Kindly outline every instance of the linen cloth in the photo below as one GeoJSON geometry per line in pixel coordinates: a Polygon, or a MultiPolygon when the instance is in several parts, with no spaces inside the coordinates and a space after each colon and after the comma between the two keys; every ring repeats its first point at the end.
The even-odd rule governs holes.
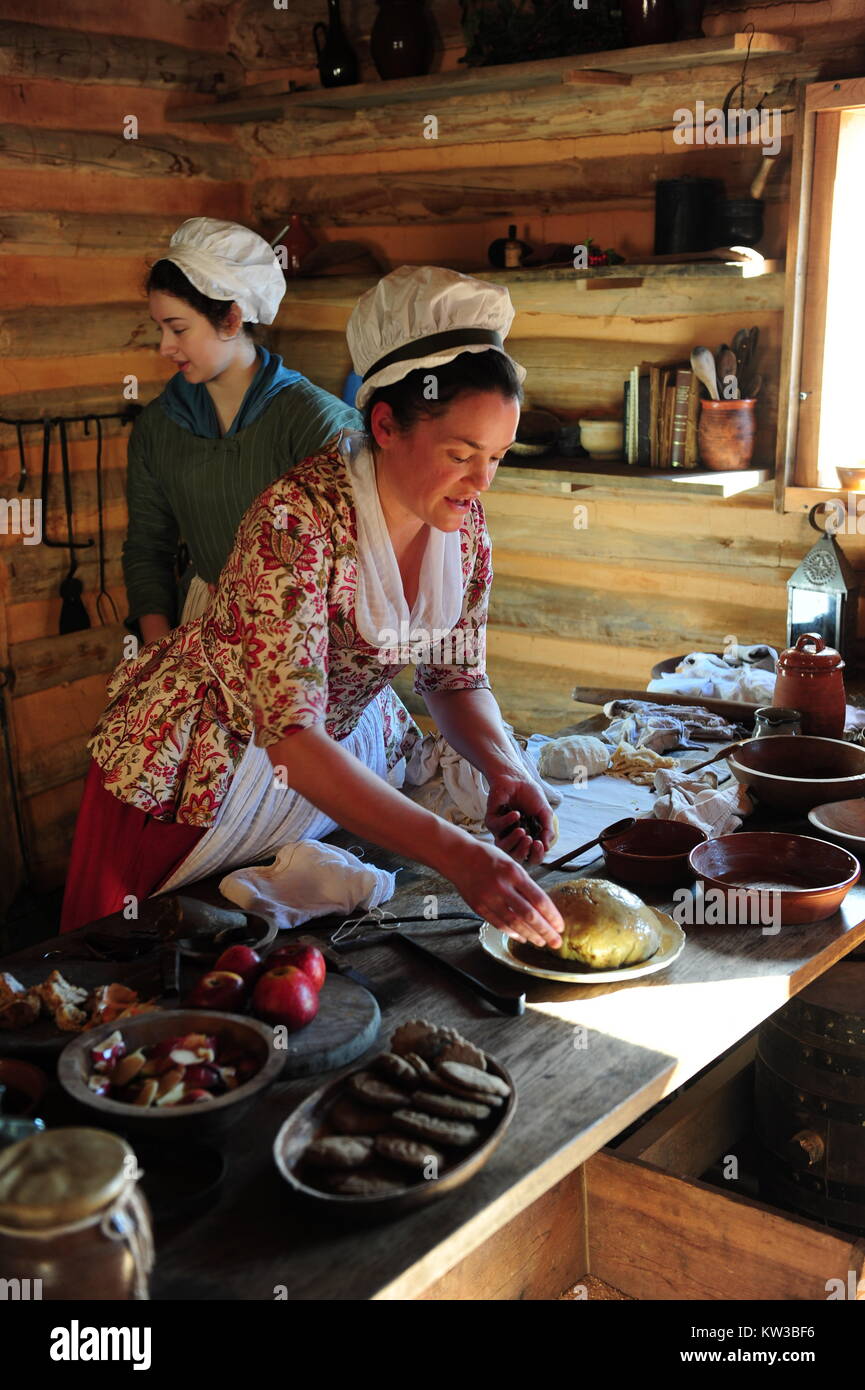
{"type": "MultiPolygon", "coordinates": [[[[489,785],[484,775],[452,748],[442,734],[427,734],[415,744],[406,762],[403,790],[416,802],[448,821],[492,842],[493,836],[484,823],[489,785]]],[[[552,808],[558,807],[562,801],[562,792],[539,776],[536,757],[524,751],[514,737],[512,727],[503,720],[503,725],[517,761],[542,788],[552,808]]]]}
{"type": "Polygon", "coordinates": [[[429,526],[421,567],[417,598],[410,613],[405,597],[403,584],[377,490],[375,461],[365,435],[358,434],[345,437],[343,449],[354,493],[358,548],[358,567],[355,600],[355,621],[358,633],[367,642],[383,651],[415,642],[432,645],[435,633],[445,635],[458,623],[462,607],[464,585],[461,560],[461,532],[444,532],[429,526]]]}
{"type": "Polygon", "coordinates": [[[395,891],[396,873],[365,863],[349,850],[315,840],[286,844],[278,853],[273,864],[266,867],[242,869],[222,879],[219,886],[221,892],[245,911],[257,914],[281,929],[294,927],[312,919],[335,912],[350,913],[356,908],[371,909],[388,900],[395,891]]]}
{"type": "Polygon", "coordinates": [[[753,809],[753,804],[744,786],[734,779],[723,787],[719,787],[716,773],[711,769],[693,776],[680,769],[659,769],[654,775],[654,789],[659,794],[652,807],[656,818],[683,821],[704,831],[709,839],[731,833],[739,828],[743,820],[753,809]]]}

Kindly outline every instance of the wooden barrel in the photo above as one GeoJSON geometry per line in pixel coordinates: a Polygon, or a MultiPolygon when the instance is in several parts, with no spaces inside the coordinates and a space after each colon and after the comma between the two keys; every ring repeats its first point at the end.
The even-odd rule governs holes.
{"type": "Polygon", "coordinates": [[[865,959],[849,959],[839,963],[768,1019],[759,1029],[755,1079],[755,1124],[762,1157],[760,1192],[765,1200],[788,1206],[820,1222],[859,1233],[865,1232],[865,959]]]}

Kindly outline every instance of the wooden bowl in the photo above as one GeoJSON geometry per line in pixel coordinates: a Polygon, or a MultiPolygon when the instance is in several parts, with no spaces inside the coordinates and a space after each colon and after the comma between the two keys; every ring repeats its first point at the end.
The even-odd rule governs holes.
{"type": "Polygon", "coordinates": [[[600,842],[607,868],[612,876],[624,883],[656,885],[691,881],[692,875],[689,860],[690,851],[708,837],[698,828],[680,821],[646,818],[637,820],[634,825],[608,838],[603,837],[600,842]]]}
{"type": "Polygon", "coordinates": [[[522,413],[517,430],[517,438],[508,451],[508,455],[527,457],[539,457],[550,453],[557,443],[561,429],[561,421],[549,411],[540,410],[527,410],[522,413]]]}
{"type": "Polygon", "coordinates": [[[865,792],[865,747],[843,741],[812,736],[781,735],[749,740],[729,755],[728,764],[735,777],[763,802],[784,811],[805,812],[820,804],[852,797],[865,792]]]}
{"type": "Polygon", "coordinates": [[[273,1029],[259,1020],[226,1013],[197,1010],[179,1010],[144,1014],[81,1033],[68,1043],[58,1059],[58,1081],[72,1099],[86,1108],[102,1127],[171,1142],[179,1138],[202,1138],[216,1136],[234,1124],[264,1090],[277,1080],[284,1064],[284,1053],[275,1047],[273,1029]],[[92,1048],[116,1031],[121,1032],[129,1050],[145,1047],[171,1037],[197,1032],[223,1037],[227,1034],[261,1061],[259,1071],[246,1083],[208,1102],[164,1108],[142,1108],[95,1094],[86,1084],[91,1071],[90,1053],[92,1048]]]}
{"type": "Polygon", "coordinates": [[[327,1192],[312,1186],[304,1180],[301,1160],[302,1152],[311,1141],[327,1132],[327,1112],[337,1097],[344,1094],[347,1075],[320,1088],[304,1099],[286,1120],[277,1135],[273,1149],[276,1166],[293,1191],[305,1200],[328,1207],[333,1212],[362,1215],[386,1216],[415,1209],[455,1190],[471,1179],[487,1162],[502,1140],[516,1110],[516,1088],[508,1071],[486,1053],[487,1070],[505,1080],[511,1089],[507,1101],[480,1126],[486,1131],[479,1146],[464,1158],[458,1158],[436,1179],[414,1181],[398,1191],[380,1196],[354,1196],[327,1192]]]}
{"type": "Polygon", "coordinates": [[[766,925],[756,920],[759,903],[753,895],[750,901],[732,896],[729,889],[748,889],[779,895],[765,901],[773,914],[777,906],[781,925],[797,925],[822,921],[835,913],[846,895],[860,877],[861,868],[857,858],[844,849],[811,837],[776,832],[744,831],[710,840],[692,850],[689,860],[694,874],[705,886],[725,891],[726,925],[766,925]]]}

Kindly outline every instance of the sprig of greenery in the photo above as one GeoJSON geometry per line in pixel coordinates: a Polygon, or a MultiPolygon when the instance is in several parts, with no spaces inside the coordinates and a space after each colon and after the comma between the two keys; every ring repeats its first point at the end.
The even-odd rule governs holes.
{"type": "Polygon", "coordinates": [[[575,9],[572,0],[461,0],[461,20],[467,48],[463,61],[472,66],[543,59],[622,46],[621,11],[614,7],[595,3],[583,10],[575,9]]]}

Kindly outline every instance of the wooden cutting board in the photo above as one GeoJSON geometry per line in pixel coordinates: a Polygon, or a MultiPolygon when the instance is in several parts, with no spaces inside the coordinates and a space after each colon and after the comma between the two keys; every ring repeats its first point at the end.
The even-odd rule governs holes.
{"type": "MultiPolygon", "coordinates": [[[[349,1063],[374,1044],[380,1030],[380,1010],[377,1002],[368,989],[329,971],[321,992],[319,1012],[311,1023],[296,1033],[288,1035],[282,1079],[306,1076],[328,1071],[349,1063]]],[[[139,961],[124,963],[49,960],[16,964],[12,973],[26,987],[41,983],[56,966],[70,983],[89,989],[115,981],[127,983],[138,991],[141,999],[158,998],[158,965],[146,965],[139,961]]],[[[54,1059],[77,1033],[61,1032],[50,1019],[43,1017],[26,1030],[0,1030],[0,1056],[30,1058],[46,1062],[54,1059]]],[[[202,971],[184,965],[184,989],[202,971]]],[[[122,1019],[117,1027],[122,1031],[122,1019]]]]}
{"type": "Polygon", "coordinates": [[[288,1035],[285,1066],[281,1074],[282,1080],[313,1075],[340,1067],[354,1060],[374,1044],[379,1034],[381,1019],[378,1003],[369,991],[353,981],[329,971],[320,995],[320,1009],[314,1020],[299,1032],[288,1035]]]}

